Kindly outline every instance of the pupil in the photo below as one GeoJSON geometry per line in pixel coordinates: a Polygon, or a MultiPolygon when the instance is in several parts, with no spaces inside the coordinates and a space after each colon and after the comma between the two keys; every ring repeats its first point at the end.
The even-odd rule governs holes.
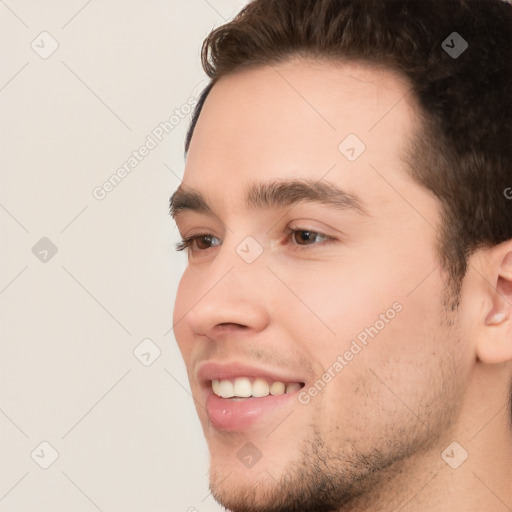
{"type": "Polygon", "coordinates": [[[211,237],[209,236],[204,236],[198,239],[198,240],[200,247],[201,245],[204,246],[200,248],[205,249],[207,249],[211,243],[211,237]]]}
{"type": "Polygon", "coordinates": [[[310,238],[311,236],[311,232],[309,231],[301,231],[301,238],[305,241],[307,242],[310,238]],[[306,236],[303,236],[304,235],[306,236]]]}

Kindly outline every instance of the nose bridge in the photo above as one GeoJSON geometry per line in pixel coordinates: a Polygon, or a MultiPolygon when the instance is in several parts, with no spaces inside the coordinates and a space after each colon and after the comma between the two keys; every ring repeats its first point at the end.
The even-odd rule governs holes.
{"type": "MultiPolygon", "coordinates": [[[[267,272],[262,255],[263,251],[261,247],[259,256],[255,257],[256,240],[243,239],[241,243],[234,245],[224,245],[212,264],[208,266],[202,274],[202,286],[197,287],[198,293],[194,299],[195,304],[187,315],[187,321],[191,330],[199,334],[211,334],[215,327],[221,324],[239,324],[255,330],[262,330],[269,320],[268,309],[268,302],[264,296],[264,290],[262,286],[262,273],[267,272]]],[[[198,274],[191,279],[201,279],[198,274]]]]}

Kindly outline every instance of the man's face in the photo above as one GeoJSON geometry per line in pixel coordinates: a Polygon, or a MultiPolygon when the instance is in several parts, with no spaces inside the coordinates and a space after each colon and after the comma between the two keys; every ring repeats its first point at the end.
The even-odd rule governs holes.
{"type": "MultiPolygon", "coordinates": [[[[215,498],[233,510],[331,510],[380,482],[384,472],[404,470],[404,463],[432,447],[454,425],[472,354],[461,346],[461,328],[442,307],[444,283],[435,247],[441,205],[434,196],[411,179],[399,154],[417,123],[406,81],[391,72],[350,64],[296,60],[237,72],[218,81],[207,99],[193,136],[181,188],[202,194],[212,212],[194,208],[199,203],[190,201],[175,217],[181,236],[210,235],[196,240],[190,248],[188,266],[180,282],[174,309],[174,333],[187,367],[190,384],[211,456],[211,487],[215,498]],[[271,186],[291,180],[339,188],[345,193],[335,206],[312,200],[293,201],[269,192],[271,186]],[[276,395],[230,398],[231,393],[264,395],[271,391],[276,395]],[[256,198],[259,186],[267,185],[267,194],[256,198]]],[[[290,185],[279,191],[296,191],[296,199],[304,190],[290,185]]]]}

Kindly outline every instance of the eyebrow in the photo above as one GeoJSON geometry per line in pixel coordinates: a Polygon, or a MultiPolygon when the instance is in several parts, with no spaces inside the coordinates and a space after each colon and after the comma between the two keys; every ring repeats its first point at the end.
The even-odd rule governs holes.
{"type": "MultiPolygon", "coordinates": [[[[305,179],[292,179],[267,182],[253,183],[245,189],[245,204],[248,209],[257,210],[268,208],[283,208],[303,202],[311,202],[345,211],[350,210],[362,215],[369,215],[363,206],[363,202],[357,195],[341,189],[331,183],[324,180],[320,181],[305,179]]],[[[215,216],[205,197],[197,190],[180,185],[170,198],[170,213],[173,219],[186,210],[208,215],[215,216]]]]}

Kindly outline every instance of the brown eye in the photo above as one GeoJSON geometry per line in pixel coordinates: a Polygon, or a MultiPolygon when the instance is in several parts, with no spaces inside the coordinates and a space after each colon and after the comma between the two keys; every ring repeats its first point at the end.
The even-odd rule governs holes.
{"type": "Polygon", "coordinates": [[[317,237],[322,237],[327,238],[326,236],[316,232],[308,230],[294,230],[292,233],[293,240],[297,242],[297,245],[311,245],[311,242],[314,242],[317,237]]]}
{"type": "Polygon", "coordinates": [[[189,254],[199,251],[199,252],[204,251],[212,247],[213,240],[218,240],[216,237],[210,234],[205,233],[203,234],[199,234],[188,237],[183,238],[182,241],[176,244],[176,250],[179,251],[185,250],[189,251],[189,254]]]}
{"type": "Polygon", "coordinates": [[[212,243],[213,236],[209,235],[205,235],[203,236],[199,236],[195,238],[196,245],[199,250],[204,250],[210,248],[212,243]]]}

